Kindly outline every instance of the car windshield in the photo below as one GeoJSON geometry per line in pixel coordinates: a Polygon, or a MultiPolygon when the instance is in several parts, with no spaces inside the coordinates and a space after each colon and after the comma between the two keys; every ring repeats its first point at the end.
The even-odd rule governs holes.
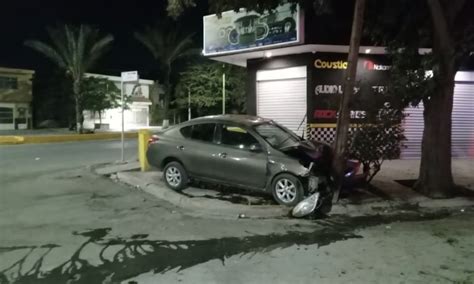
{"type": "Polygon", "coordinates": [[[254,127],[255,131],[261,136],[273,147],[278,149],[281,148],[292,145],[300,141],[300,138],[290,131],[279,125],[273,122],[261,124],[254,127]]]}

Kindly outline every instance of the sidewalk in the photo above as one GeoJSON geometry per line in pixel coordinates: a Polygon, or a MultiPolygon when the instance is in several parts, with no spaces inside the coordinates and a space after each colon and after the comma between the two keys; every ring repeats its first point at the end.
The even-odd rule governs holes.
{"type": "MultiPolygon", "coordinates": [[[[40,143],[50,143],[67,142],[80,141],[95,140],[118,139],[122,136],[120,131],[104,130],[97,130],[93,133],[83,134],[78,134],[65,128],[55,128],[53,129],[44,129],[22,130],[0,130],[0,145],[5,145],[40,143]]],[[[136,138],[138,135],[138,129],[130,129],[125,132],[125,138],[136,138]]],[[[161,127],[145,127],[142,129],[148,129],[153,132],[161,129],[161,127]]]]}
{"type": "MultiPolygon", "coordinates": [[[[252,205],[236,204],[210,197],[216,191],[192,187],[186,190],[181,194],[167,188],[161,178],[161,173],[157,171],[138,172],[138,166],[128,165],[103,165],[103,167],[95,170],[97,174],[108,175],[114,179],[129,185],[136,189],[145,191],[155,197],[166,201],[186,211],[190,211],[192,215],[205,215],[209,217],[230,218],[234,219],[243,216],[247,218],[284,218],[289,216],[290,208],[274,205],[252,205]]],[[[396,180],[416,179],[419,160],[397,160],[385,163],[380,173],[373,182],[378,189],[386,198],[369,194],[364,198],[355,202],[350,199],[343,199],[338,203],[334,205],[330,215],[337,215],[359,216],[364,215],[395,214],[417,211],[424,211],[444,209],[455,210],[463,210],[468,207],[474,206],[474,199],[462,197],[447,199],[431,199],[416,192],[409,188],[399,184],[396,180]]],[[[453,160],[453,169],[456,182],[460,185],[472,189],[474,178],[470,173],[474,160],[453,160]]],[[[245,194],[238,194],[240,198],[250,200],[245,194]]]]}
{"type": "MultiPolygon", "coordinates": [[[[390,161],[387,161],[382,164],[381,171],[377,174],[372,182],[372,185],[379,189],[391,199],[396,200],[414,202],[423,202],[431,199],[418,193],[409,187],[405,186],[396,181],[404,181],[410,183],[417,179],[419,171],[420,160],[394,160],[390,161]]],[[[474,159],[452,159],[452,169],[454,181],[458,185],[474,191],[474,159]]]]}

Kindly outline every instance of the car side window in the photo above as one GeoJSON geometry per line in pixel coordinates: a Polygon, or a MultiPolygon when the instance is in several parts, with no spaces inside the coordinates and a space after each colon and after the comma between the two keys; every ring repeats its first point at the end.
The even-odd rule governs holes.
{"type": "Polygon", "coordinates": [[[203,124],[197,124],[189,126],[184,127],[180,129],[181,134],[186,138],[196,140],[207,142],[213,142],[214,138],[215,124],[211,123],[205,123],[203,124]]]}
{"type": "Polygon", "coordinates": [[[255,137],[254,137],[244,129],[240,127],[228,125],[221,125],[221,132],[220,139],[219,141],[221,145],[225,145],[240,149],[250,149],[250,146],[254,144],[259,144],[255,137]]]}
{"type": "Polygon", "coordinates": [[[185,126],[187,127],[182,127],[180,130],[180,132],[184,137],[188,139],[191,138],[192,128],[192,126],[185,126]]]}

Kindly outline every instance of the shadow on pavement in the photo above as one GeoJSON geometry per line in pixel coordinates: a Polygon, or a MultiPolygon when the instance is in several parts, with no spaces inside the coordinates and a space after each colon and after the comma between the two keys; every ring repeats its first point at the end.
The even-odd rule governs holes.
{"type": "Polygon", "coordinates": [[[73,235],[83,236],[87,240],[78,247],[68,260],[49,271],[42,270],[43,261],[58,245],[51,244],[34,247],[22,246],[6,248],[0,248],[0,254],[18,250],[26,251],[22,257],[0,272],[0,283],[117,283],[148,272],[157,274],[178,268],[178,271],[215,259],[220,260],[225,267],[225,260],[232,256],[246,256],[250,258],[254,255],[292,246],[310,245],[325,246],[337,241],[361,237],[353,232],[357,229],[400,221],[417,221],[443,219],[451,215],[448,211],[427,214],[416,214],[393,216],[364,216],[352,218],[339,217],[323,220],[315,221],[319,228],[313,232],[291,232],[281,235],[258,235],[240,238],[230,237],[217,239],[182,241],[170,241],[148,240],[146,234],[137,234],[126,238],[109,236],[111,228],[102,228],[80,232],[74,232],[73,235]],[[99,246],[94,251],[93,257],[99,260],[100,265],[94,265],[80,256],[89,245],[99,246]],[[25,269],[24,264],[35,250],[42,250],[30,269],[25,269]]]}

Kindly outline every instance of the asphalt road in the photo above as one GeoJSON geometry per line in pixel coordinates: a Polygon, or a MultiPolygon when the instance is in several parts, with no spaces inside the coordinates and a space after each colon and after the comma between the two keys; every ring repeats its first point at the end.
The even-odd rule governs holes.
{"type": "MultiPolygon", "coordinates": [[[[0,145],[0,177],[3,179],[7,178],[9,179],[18,177],[24,175],[53,172],[57,170],[71,169],[84,166],[121,160],[121,142],[116,140],[107,140],[105,141],[90,141],[61,143],[41,144],[7,145],[0,145]]],[[[125,140],[125,160],[137,159],[137,144],[136,139],[125,140]]]]}
{"type": "MultiPolygon", "coordinates": [[[[88,165],[116,161],[120,156],[120,143],[116,141],[88,142],[9,146],[0,146],[0,283],[234,283],[474,283],[473,257],[474,253],[474,211],[471,207],[461,212],[419,212],[414,208],[407,208],[404,215],[382,215],[362,217],[334,216],[329,219],[316,221],[207,218],[173,206],[139,191],[92,173],[88,165]]],[[[128,141],[126,159],[135,159],[136,142],[128,141]]]]}

